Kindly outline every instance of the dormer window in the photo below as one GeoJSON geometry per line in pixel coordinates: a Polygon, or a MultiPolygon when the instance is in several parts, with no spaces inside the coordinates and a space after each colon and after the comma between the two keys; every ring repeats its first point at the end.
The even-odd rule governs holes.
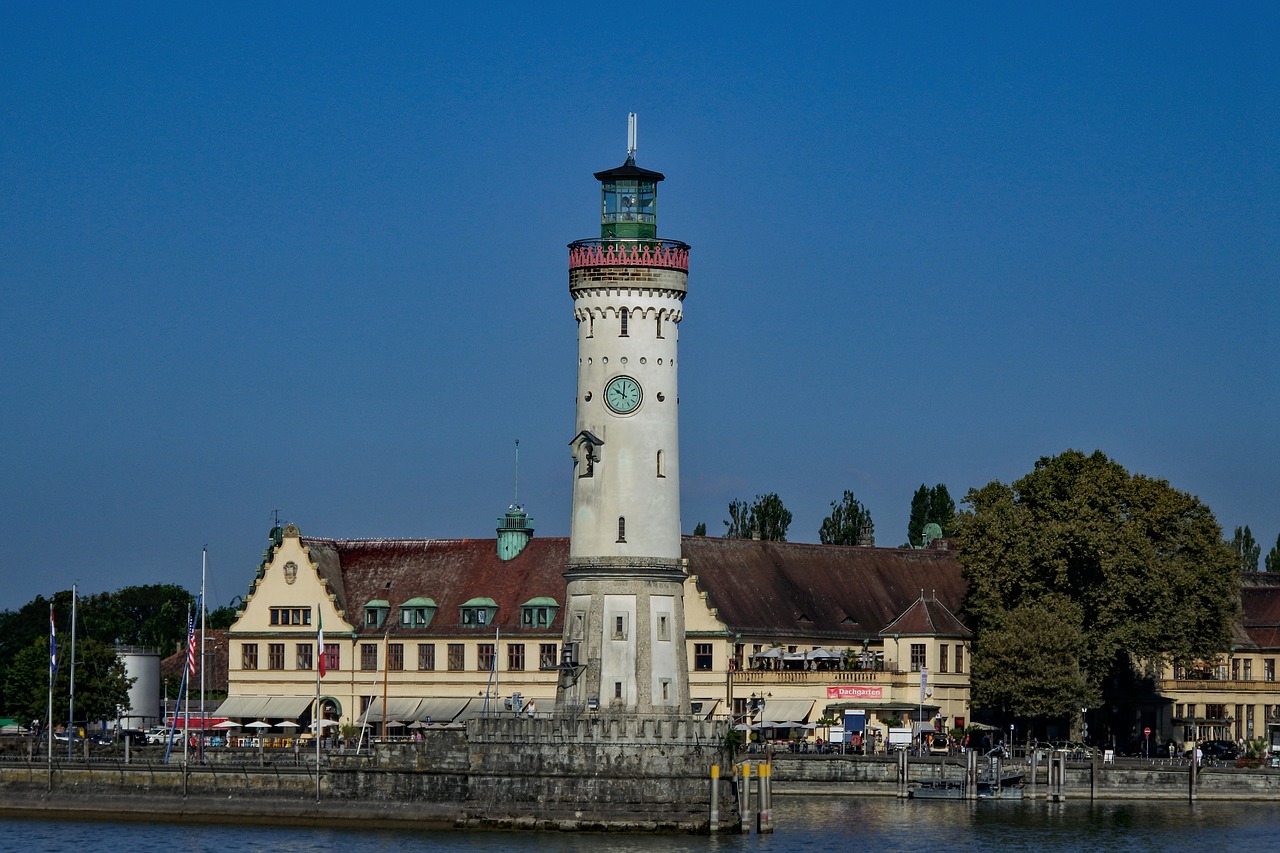
{"type": "Polygon", "coordinates": [[[540,597],[531,600],[521,605],[521,627],[528,628],[550,628],[555,619],[559,604],[553,598],[545,597],[540,597]]]}
{"type": "Polygon", "coordinates": [[[385,624],[390,611],[390,603],[386,600],[372,600],[366,603],[364,610],[364,626],[367,628],[382,628],[385,624]]]}
{"type": "Polygon", "coordinates": [[[498,606],[492,598],[474,598],[461,605],[460,610],[461,624],[465,627],[484,627],[491,624],[496,616],[498,606]]]}
{"type": "Polygon", "coordinates": [[[432,598],[416,597],[399,604],[400,624],[402,628],[423,630],[429,626],[436,610],[437,606],[432,598]]]}

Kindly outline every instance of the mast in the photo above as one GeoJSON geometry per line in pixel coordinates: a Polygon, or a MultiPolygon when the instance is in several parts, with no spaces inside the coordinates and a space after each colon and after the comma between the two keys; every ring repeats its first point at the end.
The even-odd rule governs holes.
{"type": "Polygon", "coordinates": [[[202,548],[202,572],[201,591],[199,600],[201,637],[200,642],[200,693],[201,735],[199,757],[203,762],[203,756],[208,719],[205,702],[205,644],[206,640],[205,627],[205,613],[207,609],[205,605],[207,558],[207,545],[202,548]]]}
{"type": "Polygon", "coordinates": [[[69,674],[70,679],[69,692],[68,723],[68,760],[72,760],[75,733],[74,716],[75,672],[76,623],[77,607],[77,586],[73,583],[72,596],[71,635],[71,658],[69,674]]]}
{"type": "Polygon", "coordinates": [[[49,787],[52,791],[53,770],[52,766],[53,746],[53,727],[52,723],[53,707],[53,693],[56,674],[56,626],[54,614],[54,603],[50,601],[49,617],[50,621],[50,657],[48,703],[46,718],[44,724],[44,730],[47,737],[47,752],[49,775],[49,787]]]}

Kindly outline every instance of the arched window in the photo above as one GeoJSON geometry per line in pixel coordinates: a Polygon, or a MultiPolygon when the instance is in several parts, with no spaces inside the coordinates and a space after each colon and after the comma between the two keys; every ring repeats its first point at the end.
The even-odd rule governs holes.
{"type": "Polygon", "coordinates": [[[586,337],[591,338],[594,334],[594,315],[588,315],[588,328],[587,332],[586,337]]]}
{"type": "Polygon", "coordinates": [[[629,312],[627,308],[622,308],[620,314],[620,336],[628,336],[628,332],[629,312]]]}
{"type": "Polygon", "coordinates": [[[622,543],[626,543],[625,532],[626,528],[625,517],[618,517],[618,535],[617,542],[622,543]]]}
{"type": "Polygon", "coordinates": [[[664,465],[664,454],[662,450],[658,450],[656,456],[656,474],[658,478],[665,478],[664,465]]]}
{"type": "Polygon", "coordinates": [[[662,321],[662,316],[660,312],[656,318],[656,336],[659,340],[663,338],[662,321]]]}

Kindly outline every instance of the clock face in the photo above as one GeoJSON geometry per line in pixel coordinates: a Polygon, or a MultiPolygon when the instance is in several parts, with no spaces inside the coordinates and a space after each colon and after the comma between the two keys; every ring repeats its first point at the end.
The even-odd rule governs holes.
{"type": "Polygon", "coordinates": [[[627,414],[636,410],[640,404],[642,397],[642,393],[639,383],[634,379],[628,376],[618,376],[609,381],[605,389],[605,401],[609,408],[618,414],[627,414]]]}

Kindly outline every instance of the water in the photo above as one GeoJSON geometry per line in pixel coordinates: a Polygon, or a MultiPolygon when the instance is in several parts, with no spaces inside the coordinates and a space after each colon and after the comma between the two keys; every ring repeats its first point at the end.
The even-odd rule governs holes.
{"type": "Polygon", "coordinates": [[[0,819],[0,853],[24,853],[92,850],[96,853],[225,853],[236,850],[282,853],[349,853],[353,850],[395,853],[508,853],[517,849],[523,853],[601,853],[659,853],[757,853],[850,851],[954,853],[1092,851],[1202,851],[1216,849],[1242,853],[1275,849],[1280,836],[1280,802],[1108,802],[1092,804],[1082,800],[1052,806],[1041,801],[993,802],[902,801],[891,798],[780,796],[774,801],[778,830],[773,836],[639,836],[526,833],[352,830],[0,819]]]}

